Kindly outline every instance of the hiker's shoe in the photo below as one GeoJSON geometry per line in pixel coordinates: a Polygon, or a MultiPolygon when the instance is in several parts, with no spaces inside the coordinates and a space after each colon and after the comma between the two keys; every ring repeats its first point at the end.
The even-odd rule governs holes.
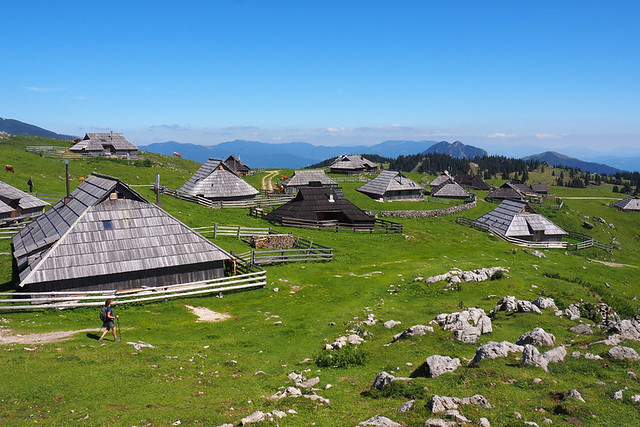
{"type": "Polygon", "coordinates": [[[116,338],[115,337],[114,342],[119,342],[122,340],[120,338],[116,338]]]}
{"type": "Polygon", "coordinates": [[[104,340],[104,338],[100,337],[98,340],[98,342],[103,342],[104,340]]]}

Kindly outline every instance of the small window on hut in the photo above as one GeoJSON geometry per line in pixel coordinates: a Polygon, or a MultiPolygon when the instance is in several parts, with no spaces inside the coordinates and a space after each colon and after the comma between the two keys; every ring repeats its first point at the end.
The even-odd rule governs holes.
{"type": "Polygon", "coordinates": [[[111,230],[113,229],[112,222],[111,220],[104,220],[103,222],[102,220],[103,230],[111,230]]]}

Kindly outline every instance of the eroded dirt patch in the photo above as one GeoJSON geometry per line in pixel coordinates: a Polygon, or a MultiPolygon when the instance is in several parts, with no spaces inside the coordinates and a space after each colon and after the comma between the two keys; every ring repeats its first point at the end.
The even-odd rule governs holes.
{"type": "Polygon", "coordinates": [[[593,259],[589,259],[589,261],[598,263],[612,267],[621,268],[621,267],[625,267],[638,268],[637,266],[628,264],[623,264],[611,262],[597,260],[593,259]]]}
{"type": "Polygon", "coordinates": [[[186,308],[198,317],[197,322],[217,322],[225,320],[231,318],[230,314],[216,312],[205,307],[194,307],[189,305],[185,305],[186,308]]]}
{"type": "Polygon", "coordinates": [[[41,344],[59,342],[70,338],[75,334],[85,332],[97,332],[96,328],[65,331],[57,331],[44,333],[24,334],[16,334],[8,328],[0,327],[0,345],[17,344],[41,344]]]}

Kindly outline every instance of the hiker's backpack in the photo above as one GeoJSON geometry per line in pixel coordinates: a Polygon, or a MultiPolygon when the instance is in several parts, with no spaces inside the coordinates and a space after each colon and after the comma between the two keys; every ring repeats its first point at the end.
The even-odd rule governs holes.
{"type": "Polygon", "coordinates": [[[103,322],[107,321],[107,311],[108,307],[106,306],[104,306],[100,311],[100,320],[103,322]]]}

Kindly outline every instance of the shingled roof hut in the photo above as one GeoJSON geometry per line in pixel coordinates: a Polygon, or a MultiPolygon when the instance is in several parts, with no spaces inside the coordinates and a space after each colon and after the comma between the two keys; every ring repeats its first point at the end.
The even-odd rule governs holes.
{"type": "Polygon", "coordinates": [[[468,191],[463,188],[453,180],[449,180],[433,188],[432,188],[430,196],[434,197],[454,199],[471,199],[473,196],[468,191]]]}
{"type": "Polygon", "coordinates": [[[424,199],[423,196],[425,189],[413,181],[407,178],[400,172],[388,170],[384,170],[375,178],[361,186],[356,190],[376,199],[382,199],[386,201],[395,200],[411,200],[415,201],[424,199]]]}
{"type": "Polygon", "coordinates": [[[355,205],[346,199],[339,188],[319,187],[302,187],[294,199],[274,210],[265,217],[269,220],[283,224],[296,226],[315,225],[321,226],[330,222],[358,226],[374,226],[375,220],[355,205]]]}
{"type": "Polygon", "coordinates": [[[545,195],[548,194],[549,190],[548,186],[545,184],[537,183],[539,184],[531,184],[531,189],[536,193],[541,195],[545,195]]]}
{"type": "Polygon", "coordinates": [[[449,174],[449,172],[445,170],[442,174],[437,177],[432,181],[428,184],[432,187],[436,187],[441,185],[449,181],[454,181],[453,177],[449,174]]]}
{"type": "Polygon", "coordinates": [[[535,211],[528,202],[515,200],[504,200],[498,207],[474,221],[475,225],[489,227],[491,231],[504,236],[528,241],[539,242],[558,242],[562,240],[562,236],[568,233],[548,219],[535,211]]]}
{"type": "Polygon", "coordinates": [[[138,148],[124,137],[122,133],[117,133],[111,132],[109,133],[86,133],[83,139],[70,148],[69,151],[89,156],[114,156],[136,158],[138,154],[138,148]]]}
{"type": "Polygon", "coordinates": [[[455,180],[458,184],[464,188],[470,188],[476,190],[487,191],[492,188],[484,181],[480,175],[463,174],[459,174],[455,176],[455,180]]]}
{"type": "Polygon", "coordinates": [[[223,162],[219,159],[210,158],[207,162],[200,167],[195,173],[178,191],[178,192],[194,196],[200,196],[215,201],[226,201],[249,200],[254,198],[259,192],[241,178],[223,162]]]}
{"type": "Polygon", "coordinates": [[[338,188],[338,182],[326,175],[323,170],[294,170],[294,175],[282,182],[282,186],[284,187],[285,193],[295,193],[299,191],[299,189],[306,187],[321,187],[338,188]]]}
{"type": "Polygon", "coordinates": [[[334,161],[329,167],[332,173],[357,174],[374,171],[378,170],[378,164],[371,161],[360,155],[342,155],[337,158],[334,161]]]}
{"type": "Polygon", "coordinates": [[[532,188],[518,180],[512,180],[505,183],[497,189],[490,193],[486,196],[487,200],[504,200],[508,199],[515,200],[525,200],[526,197],[539,197],[542,195],[535,192],[532,188]]]}
{"type": "Polygon", "coordinates": [[[227,167],[239,175],[247,175],[251,169],[247,165],[242,162],[239,157],[234,155],[230,155],[224,162],[227,167]]]}
{"type": "Polygon", "coordinates": [[[186,283],[213,279],[224,276],[225,262],[235,258],[155,205],[150,203],[119,179],[93,173],[75,190],[67,201],[63,199],[13,237],[14,274],[17,278],[17,287],[25,291],[88,290],[113,290],[186,283]]]}
{"type": "Polygon", "coordinates": [[[34,196],[20,190],[4,182],[0,181],[0,226],[25,219],[38,217],[44,213],[44,208],[50,204],[41,200],[34,196]]]}
{"type": "Polygon", "coordinates": [[[613,204],[613,206],[623,211],[640,211],[640,201],[637,197],[632,195],[625,198],[613,204]]]}

